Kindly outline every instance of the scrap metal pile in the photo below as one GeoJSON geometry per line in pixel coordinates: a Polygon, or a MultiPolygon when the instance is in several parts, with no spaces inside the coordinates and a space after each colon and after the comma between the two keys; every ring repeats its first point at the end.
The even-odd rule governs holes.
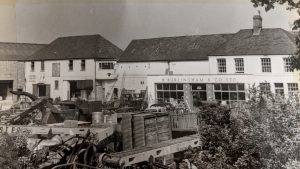
{"type": "Polygon", "coordinates": [[[46,98],[38,98],[30,93],[13,91],[12,93],[19,96],[26,96],[32,100],[30,106],[25,109],[12,108],[11,110],[0,112],[0,132],[12,133],[18,129],[28,130],[30,134],[28,141],[28,148],[31,152],[29,156],[22,158],[23,164],[22,168],[27,169],[41,168],[41,169],[96,168],[118,168],[134,166],[154,166],[158,168],[169,168],[169,167],[155,161],[156,158],[164,157],[177,152],[186,150],[200,145],[197,135],[190,136],[177,139],[172,139],[171,134],[171,129],[168,121],[168,113],[163,113],[150,111],[140,112],[125,112],[116,114],[113,110],[108,123],[103,120],[103,118],[89,121],[79,121],[80,115],[84,115],[84,111],[79,109],[78,105],[72,106],[76,109],[63,109],[64,105],[73,105],[66,101],[63,105],[54,105],[50,99],[46,98]],[[68,113],[73,115],[76,119],[67,119],[68,113]],[[102,121],[99,123],[94,121],[102,121]],[[129,128],[125,126],[132,126],[129,128]]]}

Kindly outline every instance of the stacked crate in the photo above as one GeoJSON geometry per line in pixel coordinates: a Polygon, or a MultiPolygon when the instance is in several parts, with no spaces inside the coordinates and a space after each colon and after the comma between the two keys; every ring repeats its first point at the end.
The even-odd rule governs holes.
{"type": "Polygon", "coordinates": [[[136,148],[152,145],[163,141],[169,140],[173,137],[171,137],[171,132],[169,118],[168,114],[164,113],[147,113],[143,114],[137,114],[133,116],[133,147],[136,148]]]}
{"type": "Polygon", "coordinates": [[[122,138],[123,150],[128,150],[133,149],[133,143],[132,126],[132,115],[134,115],[130,113],[126,114],[125,113],[123,114],[122,115],[121,127],[122,131],[122,138]]]}
{"type": "Polygon", "coordinates": [[[156,115],[156,120],[157,132],[158,142],[160,142],[172,139],[172,133],[171,129],[170,120],[168,114],[162,113],[155,113],[156,115]]]}

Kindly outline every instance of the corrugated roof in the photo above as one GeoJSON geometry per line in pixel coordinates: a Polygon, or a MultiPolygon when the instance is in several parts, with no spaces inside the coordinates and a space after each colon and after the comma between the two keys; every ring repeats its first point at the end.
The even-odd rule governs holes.
{"type": "Polygon", "coordinates": [[[232,38],[222,45],[215,51],[209,54],[215,56],[225,56],[248,55],[286,55],[293,54],[296,50],[295,37],[292,33],[279,28],[275,28],[269,29],[263,28],[259,35],[253,35],[252,29],[247,29],[241,30],[235,34],[232,38]]]}
{"type": "Polygon", "coordinates": [[[44,46],[46,45],[41,44],[37,44],[19,43],[12,43],[0,42],[0,61],[14,61],[23,60],[27,58],[43,47],[44,46]]]}
{"type": "Polygon", "coordinates": [[[217,34],[213,35],[201,35],[189,36],[171,37],[167,37],[148,39],[140,39],[131,41],[131,42],[120,57],[119,61],[121,62],[158,61],[172,61],[195,60],[208,60],[208,54],[225,42],[233,36],[232,34],[217,34]]]}
{"type": "Polygon", "coordinates": [[[101,36],[99,35],[85,35],[83,36],[78,36],[62,37],[58,38],[45,47],[38,51],[26,60],[53,60],[76,59],[117,59],[122,52],[122,50],[101,36]]]}

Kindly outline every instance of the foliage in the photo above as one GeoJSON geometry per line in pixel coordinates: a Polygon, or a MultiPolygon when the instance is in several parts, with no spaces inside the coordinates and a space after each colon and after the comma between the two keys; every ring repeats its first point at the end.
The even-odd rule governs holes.
{"type": "Polygon", "coordinates": [[[20,159],[21,157],[25,157],[29,155],[30,152],[27,148],[27,142],[29,134],[29,131],[20,129],[17,130],[17,131],[12,134],[2,133],[0,136],[0,153],[1,151],[0,158],[0,164],[1,168],[6,169],[17,169],[21,168],[22,162],[20,159]]]}
{"type": "MultiPolygon", "coordinates": [[[[265,8],[266,11],[268,11],[272,9],[274,9],[276,4],[282,5],[286,5],[288,10],[297,10],[299,16],[300,14],[300,1],[298,0],[251,0],[255,8],[256,7],[261,6],[265,8]]],[[[298,36],[296,37],[296,41],[297,49],[293,56],[291,57],[292,59],[292,65],[295,69],[299,70],[300,68],[300,32],[298,32],[298,36]]],[[[293,24],[293,30],[299,30],[300,26],[300,18],[299,18],[295,20],[293,24]]],[[[295,51],[290,51],[293,52],[295,51]]]]}
{"type": "Polygon", "coordinates": [[[250,100],[238,108],[230,110],[225,107],[214,105],[205,106],[200,108],[199,117],[201,122],[199,128],[200,139],[202,143],[202,148],[191,150],[186,154],[188,159],[199,168],[210,169],[215,169],[219,168],[228,169],[255,169],[259,168],[270,169],[279,169],[294,165],[299,161],[299,155],[300,147],[299,142],[295,142],[296,136],[295,129],[299,126],[299,114],[297,101],[293,97],[286,99],[280,96],[268,95],[264,94],[254,87],[252,87],[248,95],[250,100]]]}

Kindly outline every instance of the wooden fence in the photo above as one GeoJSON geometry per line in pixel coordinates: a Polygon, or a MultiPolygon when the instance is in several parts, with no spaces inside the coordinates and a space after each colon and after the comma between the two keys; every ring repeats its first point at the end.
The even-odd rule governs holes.
{"type": "Polygon", "coordinates": [[[173,112],[171,113],[170,114],[171,124],[173,132],[174,131],[193,131],[197,130],[197,127],[199,123],[199,120],[196,113],[189,113],[177,112],[173,112]]]}

